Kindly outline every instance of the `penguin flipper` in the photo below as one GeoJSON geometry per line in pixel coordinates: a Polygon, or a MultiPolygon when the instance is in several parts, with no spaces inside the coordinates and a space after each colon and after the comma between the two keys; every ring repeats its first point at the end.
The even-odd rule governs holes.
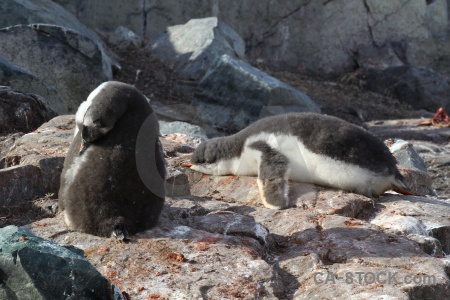
{"type": "Polygon", "coordinates": [[[252,148],[261,151],[261,159],[258,167],[258,177],[257,181],[261,198],[265,207],[273,209],[285,209],[289,204],[288,191],[289,191],[287,178],[288,168],[288,160],[286,156],[272,148],[265,141],[256,141],[249,146],[252,148]]]}

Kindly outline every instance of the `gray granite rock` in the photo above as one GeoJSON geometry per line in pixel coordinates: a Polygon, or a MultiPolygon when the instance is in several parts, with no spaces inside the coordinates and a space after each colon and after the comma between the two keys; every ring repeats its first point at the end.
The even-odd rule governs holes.
{"type": "Polygon", "coordinates": [[[108,37],[108,42],[112,45],[113,45],[118,49],[124,50],[128,48],[137,48],[141,46],[143,42],[142,38],[135,33],[131,30],[124,26],[119,26],[108,37]]]}
{"type": "Polygon", "coordinates": [[[103,71],[108,78],[112,78],[112,65],[118,66],[114,58],[115,55],[106,47],[101,39],[93,29],[89,28],[79,21],[76,15],[71,13],[53,1],[49,0],[12,0],[10,1],[2,1],[0,4],[0,28],[8,27],[17,25],[40,24],[51,24],[70,29],[77,32],[82,35],[87,37],[95,43],[101,52],[103,63],[103,71]]]}
{"type": "Polygon", "coordinates": [[[391,67],[384,70],[369,70],[364,73],[364,87],[371,91],[391,96],[399,100],[409,104],[416,109],[425,109],[431,112],[437,111],[439,107],[444,107],[445,110],[450,111],[450,85],[446,77],[429,68],[410,66],[400,66],[396,67],[391,67]]]}
{"type": "Polygon", "coordinates": [[[33,94],[28,94],[6,89],[2,89],[0,92],[0,135],[4,135],[17,132],[21,132],[26,133],[34,130],[57,115],[57,113],[48,105],[44,101],[40,96],[33,94]]]}
{"type": "Polygon", "coordinates": [[[292,111],[305,111],[320,112],[320,107],[310,98],[305,94],[253,67],[240,60],[236,59],[231,56],[223,55],[209,70],[199,83],[198,91],[194,96],[193,104],[197,106],[199,111],[198,117],[214,124],[219,128],[227,128],[233,131],[237,131],[244,128],[259,118],[265,106],[277,106],[290,107],[292,111]]]}
{"type": "MultiPolygon", "coordinates": [[[[55,0],[76,15],[86,24],[94,28],[112,31],[119,25],[124,25],[146,38],[154,38],[169,26],[184,23],[193,18],[202,18],[216,16],[232,27],[245,40],[246,54],[251,63],[275,69],[286,69],[310,72],[317,74],[341,74],[355,69],[358,53],[371,53],[367,50],[378,50],[384,47],[391,54],[381,61],[391,66],[400,63],[438,68],[450,75],[448,32],[449,23],[447,1],[396,1],[382,2],[374,0],[319,1],[294,0],[286,2],[251,0],[243,1],[178,1],[156,0],[151,1],[131,0],[125,6],[121,1],[115,0],[98,2],[89,0],[55,0]]],[[[374,54],[369,59],[377,58],[374,54]]]]}
{"type": "Polygon", "coordinates": [[[0,193],[0,202],[2,205],[11,206],[45,196],[47,194],[57,195],[60,183],[60,176],[62,169],[65,155],[73,135],[74,116],[65,115],[56,117],[41,126],[33,132],[26,134],[14,141],[14,144],[5,152],[1,158],[3,162],[4,168],[0,170],[0,178],[3,188],[0,193]]]}
{"type": "Polygon", "coordinates": [[[208,139],[208,133],[204,129],[199,126],[191,124],[186,122],[178,121],[169,122],[160,120],[159,122],[161,134],[165,135],[177,133],[180,134],[185,134],[191,138],[196,145],[200,144],[204,140],[208,139]]]}
{"type": "Polygon", "coordinates": [[[390,139],[385,141],[385,143],[389,148],[391,152],[396,159],[399,164],[405,167],[416,168],[420,170],[425,172],[427,171],[426,166],[423,160],[415,150],[412,144],[404,140],[400,139],[390,139]]]}
{"type": "Polygon", "coordinates": [[[238,59],[244,59],[245,55],[245,45],[243,40],[235,31],[222,21],[215,17],[200,19],[193,19],[185,24],[168,27],[163,34],[150,43],[153,55],[165,62],[174,66],[182,80],[199,81],[207,71],[222,55],[227,54],[238,59]]]}
{"type": "Polygon", "coordinates": [[[0,85],[7,86],[14,90],[38,95],[51,107],[56,111],[65,111],[67,107],[60,98],[56,90],[50,86],[42,82],[39,78],[29,71],[16,66],[7,61],[4,57],[0,55],[0,85]]]}
{"type": "Polygon", "coordinates": [[[60,114],[75,112],[81,102],[85,100],[91,91],[101,83],[111,78],[111,72],[105,72],[104,62],[101,50],[93,40],[71,29],[53,25],[39,24],[32,25],[21,25],[0,29],[0,38],[2,42],[0,46],[0,52],[10,63],[30,71],[45,84],[54,88],[62,102],[55,105],[54,109],[60,114]]]}
{"type": "Polygon", "coordinates": [[[102,275],[82,256],[54,243],[36,236],[28,231],[14,226],[8,226],[0,229],[0,271],[2,275],[2,283],[0,287],[0,298],[5,299],[112,299],[125,299],[117,287],[102,275]]]}

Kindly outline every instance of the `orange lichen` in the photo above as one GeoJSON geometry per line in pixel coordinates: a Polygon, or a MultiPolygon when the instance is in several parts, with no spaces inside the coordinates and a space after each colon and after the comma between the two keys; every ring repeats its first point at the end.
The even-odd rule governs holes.
{"type": "Polygon", "coordinates": [[[351,227],[356,226],[362,225],[363,223],[359,221],[353,221],[355,222],[351,221],[347,220],[348,221],[344,221],[344,225],[351,227]]]}
{"type": "Polygon", "coordinates": [[[183,254],[175,253],[170,253],[165,256],[169,259],[170,259],[180,262],[186,262],[187,260],[184,256],[183,254]]]}

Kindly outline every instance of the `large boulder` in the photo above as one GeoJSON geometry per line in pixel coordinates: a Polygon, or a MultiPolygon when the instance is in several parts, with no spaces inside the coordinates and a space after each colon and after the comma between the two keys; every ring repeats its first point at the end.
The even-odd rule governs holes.
{"type": "Polygon", "coordinates": [[[26,134],[15,141],[13,145],[0,159],[4,168],[0,170],[0,181],[2,188],[0,191],[0,205],[5,206],[17,206],[24,202],[48,195],[54,196],[58,193],[60,182],[60,176],[63,166],[65,156],[73,135],[74,120],[74,116],[70,115],[59,116],[40,126],[36,131],[26,134]]]}
{"type": "Polygon", "coordinates": [[[193,103],[196,109],[196,114],[193,121],[203,126],[210,125],[221,130],[236,131],[242,129],[261,116],[290,111],[307,111],[320,112],[319,106],[306,95],[285,84],[263,72],[251,66],[244,61],[244,42],[236,32],[223,22],[214,17],[210,18],[192,20],[185,24],[169,27],[167,32],[151,43],[153,55],[165,63],[173,65],[179,77],[177,88],[188,97],[193,96],[193,103]],[[269,109],[274,106],[281,109],[269,109]]]}
{"type": "Polygon", "coordinates": [[[160,36],[151,43],[151,47],[153,55],[165,62],[173,65],[180,77],[184,80],[197,81],[201,79],[209,68],[224,54],[240,59],[244,59],[245,55],[245,45],[243,40],[235,31],[222,21],[215,17],[199,19],[191,20],[185,24],[168,27],[165,33],[160,36]]]}
{"type": "Polygon", "coordinates": [[[77,32],[82,35],[86,36],[94,42],[102,53],[103,65],[103,71],[110,80],[112,77],[112,73],[111,64],[115,63],[113,58],[114,54],[106,47],[95,31],[86,26],[76,18],[77,17],[53,1],[49,0],[13,0],[11,1],[4,1],[0,2],[0,28],[8,27],[16,25],[39,24],[51,24],[67,28],[77,32]]]}
{"type": "Polygon", "coordinates": [[[0,87],[0,135],[18,132],[22,132],[26,133],[34,130],[57,115],[55,111],[48,106],[41,97],[33,94],[29,94],[13,91],[4,87],[0,87]]]}
{"type": "Polygon", "coordinates": [[[383,70],[370,69],[362,72],[363,86],[368,90],[391,96],[399,100],[409,104],[416,109],[424,109],[433,112],[437,111],[439,107],[444,107],[445,110],[450,111],[450,83],[446,77],[428,68],[408,66],[399,66],[395,67],[390,67],[383,70]]]}
{"type": "Polygon", "coordinates": [[[54,0],[78,16],[84,23],[94,28],[113,31],[118,25],[124,25],[146,38],[153,38],[160,34],[166,27],[187,22],[189,19],[216,16],[236,30],[246,43],[246,54],[250,62],[269,66],[270,68],[308,71],[317,74],[340,74],[357,66],[355,58],[367,51],[383,48],[388,57],[383,61],[395,65],[401,64],[422,65],[434,68],[450,75],[450,46],[447,29],[449,22],[447,0],[425,1],[396,1],[382,2],[375,0],[356,0],[314,1],[298,0],[283,2],[253,0],[243,1],[173,1],[159,0],[153,1],[131,0],[125,5],[120,1],[102,1],[101,5],[96,1],[82,0],[78,1],[54,0]]]}
{"type": "Polygon", "coordinates": [[[268,107],[280,107],[282,109],[274,113],[309,111],[316,112],[320,112],[320,107],[310,98],[305,94],[253,67],[242,61],[234,58],[227,55],[223,55],[201,80],[198,87],[193,104],[197,106],[199,111],[198,117],[206,121],[210,121],[218,127],[222,129],[226,128],[231,131],[239,131],[258,119],[265,112],[269,112],[268,107]]]}
{"type": "Polygon", "coordinates": [[[81,102],[85,100],[91,91],[101,83],[111,78],[111,73],[105,73],[104,62],[101,50],[90,38],[70,29],[52,25],[36,24],[32,25],[21,25],[0,29],[0,54],[13,64],[30,71],[47,85],[53,87],[57,92],[62,101],[53,108],[60,114],[75,112],[81,102]]]}
{"type": "Polygon", "coordinates": [[[0,271],[2,283],[0,287],[0,299],[7,299],[106,299],[125,299],[117,287],[100,274],[83,256],[83,251],[70,250],[34,235],[26,230],[12,226],[8,226],[0,229],[0,271]]]}
{"type": "Polygon", "coordinates": [[[15,90],[27,93],[35,94],[41,96],[46,103],[56,111],[66,111],[66,105],[59,96],[56,90],[50,86],[42,82],[42,80],[29,71],[12,64],[0,55],[0,85],[8,86],[15,90]]]}

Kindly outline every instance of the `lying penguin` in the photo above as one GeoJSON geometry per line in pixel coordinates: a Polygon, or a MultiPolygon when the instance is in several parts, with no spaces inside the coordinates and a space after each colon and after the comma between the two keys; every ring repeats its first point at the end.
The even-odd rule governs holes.
{"type": "Polygon", "coordinates": [[[112,236],[122,240],[130,234],[150,228],[156,224],[163,206],[165,197],[164,180],[166,172],[161,145],[158,138],[159,128],[157,119],[145,96],[131,85],[112,81],[100,84],[80,106],[76,114],[76,126],[73,139],[64,163],[59,194],[59,209],[63,212],[66,225],[72,230],[108,237],[112,236]]]}
{"type": "Polygon", "coordinates": [[[335,117],[311,113],[290,113],[261,119],[234,135],[211,139],[200,144],[193,154],[191,160],[193,164],[192,169],[206,174],[217,175],[239,175],[258,176],[257,182],[263,203],[267,208],[278,209],[286,208],[289,204],[288,193],[288,180],[317,184],[357,193],[370,197],[378,196],[387,190],[394,189],[399,192],[411,194],[402,181],[402,176],[396,166],[396,161],[385,144],[365,130],[335,117]]]}

